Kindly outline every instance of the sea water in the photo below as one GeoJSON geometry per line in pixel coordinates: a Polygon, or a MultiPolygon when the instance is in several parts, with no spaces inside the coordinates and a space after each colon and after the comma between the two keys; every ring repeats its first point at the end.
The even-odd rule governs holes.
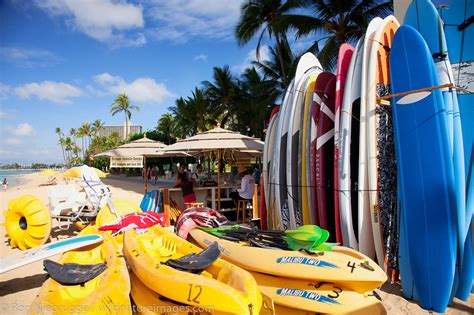
{"type": "MultiPolygon", "coordinates": [[[[4,170],[6,169],[0,169],[0,183],[2,183],[4,178],[6,178],[8,182],[8,188],[14,187],[19,185],[23,183],[22,182],[21,175],[25,174],[29,174],[39,172],[39,170],[14,170],[10,169],[4,170]]],[[[0,187],[1,190],[4,187],[0,187]]]]}

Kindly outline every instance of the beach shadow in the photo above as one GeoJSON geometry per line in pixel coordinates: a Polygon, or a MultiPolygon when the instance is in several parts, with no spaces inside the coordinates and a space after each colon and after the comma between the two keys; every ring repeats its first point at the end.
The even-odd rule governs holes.
{"type": "Polygon", "coordinates": [[[52,242],[75,236],[79,233],[78,232],[73,223],[66,229],[60,229],[60,228],[56,226],[52,228],[50,235],[50,242],[52,242]]]}
{"type": "MultiPolygon", "coordinates": [[[[408,301],[417,305],[422,309],[421,305],[418,301],[404,297],[403,294],[402,288],[400,283],[388,284],[390,283],[385,283],[379,290],[386,293],[395,295],[399,296],[408,301]]],[[[455,311],[459,311],[463,313],[470,314],[474,314],[474,307],[469,305],[470,301],[465,302],[455,298],[453,302],[450,304],[448,306],[450,313],[454,310],[455,311]]]]}
{"type": "Polygon", "coordinates": [[[7,281],[0,282],[0,297],[28,290],[35,288],[41,287],[49,275],[46,272],[41,274],[34,275],[21,278],[17,278],[11,279],[7,281]]]}

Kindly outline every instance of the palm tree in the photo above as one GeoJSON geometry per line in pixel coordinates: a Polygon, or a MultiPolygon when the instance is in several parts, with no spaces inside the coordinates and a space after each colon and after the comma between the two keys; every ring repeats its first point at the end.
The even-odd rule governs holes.
{"type": "Polygon", "coordinates": [[[274,82],[271,80],[267,80],[259,74],[254,67],[246,70],[239,80],[239,85],[242,92],[242,96],[238,102],[238,110],[237,114],[238,118],[238,131],[247,135],[257,137],[262,137],[265,120],[268,115],[269,110],[280,95],[279,91],[274,86],[274,82]]]}
{"type": "Polygon", "coordinates": [[[296,71],[297,63],[299,56],[294,54],[291,49],[286,38],[281,41],[280,51],[283,61],[283,67],[282,69],[276,47],[270,47],[270,56],[269,60],[261,61],[254,61],[253,65],[257,66],[263,73],[266,79],[272,81],[275,90],[279,91],[280,95],[283,95],[286,89],[288,84],[294,76],[296,71]]]}
{"type": "Polygon", "coordinates": [[[122,112],[124,112],[125,116],[125,139],[129,138],[128,137],[128,122],[131,118],[131,110],[135,110],[139,111],[139,107],[135,105],[131,105],[129,102],[128,96],[127,95],[123,93],[118,95],[114,102],[111,106],[111,112],[113,116],[117,113],[122,112]]]}
{"type": "Polygon", "coordinates": [[[203,81],[206,96],[210,101],[213,106],[212,112],[219,116],[223,115],[221,125],[225,125],[228,119],[233,117],[235,109],[235,99],[238,92],[236,82],[227,64],[222,68],[218,67],[214,67],[213,72],[214,83],[207,81],[203,81]]]}
{"type": "Polygon", "coordinates": [[[104,128],[105,123],[103,122],[99,119],[98,119],[94,121],[91,126],[91,132],[94,136],[98,136],[99,134],[104,128]]]}
{"type": "Polygon", "coordinates": [[[297,0],[289,0],[285,2],[278,0],[246,0],[241,7],[241,15],[235,30],[235,34],[239,44],[242,45],[247,43],[253,38],[255,34],[261,30],[258,41],[256,50],[257,52],[257,59],[259,59],[259,49],[263,36],[267,31],[270,38],[273,36],[275,37],[277,54],[279,58],[281,68],[283,72],[283,80],[284,88],[286,88],[289,83],[286,79],[287,76],[285,70],[283,58],[280,48],[282,44],[282,40],[286,37],[284,29],[280,30],[275,28],[275,22],[277,17],[285,14],[297,6],[297,0]]]}
{"type": "Polygon", "coordinates": [[[63,137],[64,136],[61,129],[58,127],[55,128],[55,133],[58,135],[59,139],[59,143],[61,147],[64,161],[67,163],[65,151],[63,137]]]}
{"type": "Polygon", "coordinates": [[[174,123],[173,117],[170,113],[166,113],[161,116],[161,117],[158,122],[158,124],[156,130],[163,135],[164,135],[167,140],[167,145],[171,144],[171,140],[174,136],[174,128],[175,124],[174,123]]]}
{"type": "Polygon", "coordinates": [[[312,34],[317,34],[318,38],[314,43],[311,50],[318,54],[317,55],[324,68],[333,69],[336,67],[338,50],[341,44],[347,42],[353,44],[364,34],[369,23],[373,18],[378,16],[383,17],[392,13],[393,7],[392,1],[386,1],[382,2],[375,0],[300,0],[299,3],[302,7],[308,8],[313,11],[313,15],[287,14],[278,16],[274,22],[275,28],[281,32],[284,32],[291,28],[296,29],[296,38],[312,34]],[[320,43],[324,43],[323,47],[320,50],[320,43]]]}

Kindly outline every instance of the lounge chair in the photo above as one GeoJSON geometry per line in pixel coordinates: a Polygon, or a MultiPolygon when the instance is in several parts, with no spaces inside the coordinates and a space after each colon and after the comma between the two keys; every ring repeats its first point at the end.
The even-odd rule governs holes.
{"type": "Polygon", "coordinates": [[[72,217],[82,212],[87,205],[86,199],[87,197],[85,193],[78,191],[75,185],[58,185],[50,188],[48,190],[49,207],[51,212],[52,217],[56,218],[60,224],[60,228],[68,228],[71,222],[67,222],[72,217]],[[63,226],[64,221],[66,221],[66,226],[63,226]]]}
{"type": "Polygon", "coordinates": [[[45,186],[56,185],[57,183],[57,178],[55,177],[50,177],[48,180],[48,182],[40,184],[39,186],[45,186]]]}

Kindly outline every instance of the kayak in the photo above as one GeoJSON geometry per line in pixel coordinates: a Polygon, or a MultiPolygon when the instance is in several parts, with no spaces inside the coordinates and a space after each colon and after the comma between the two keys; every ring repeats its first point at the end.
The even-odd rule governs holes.
{"type": "Polygon", "coordinates": [[[337,284],[328,282],[320,282],[308,280],[279,277],[255,272],[251,272],[258,284],[262,293],[272,299],[275,305],[311,312],[316,310],[320,313],[355,314],[355,313],[376,315],[382,313],[375,311],[382,309],[380,302],[373,292],[359,293],[349,290],[337,284]]]}
{"type": "Polygon", "coordinates": [[[338,283],[351,290],[362,293],[372,290],[382,285],[388,279],[384,271],[369,258],[361,253],[349,249],[344,252],[344,248],[332,251],[318,252],[313,254],[294,251],[253,247],[219,238],[199,229],[190,230],[190,235],[199,246],[205,248],[217,241],[223,258],[230,262],[247,270],[291,278],[322,281],[338,283]]]}
{"type": "MultiPolygon", "coordinates": [[[[148,287],[160,295],[179,303],[195,306],[212,306],[215,311],[239,314],[259,314],[262,298],[255,280],[250,273],[228,262],[218,258],[199,273],[193,273],[172,267],[179,260],[186,260],[192,253],[197,257],[202,250],[198,247],[156,225],[144,233],[138,235],[134,229],[126,230],[124,240],[124,254],[133,273],[148,287]]],[[[189,266],[187,270],[193,267],[189,266]]]]}
{"type": "MultiPolygon", "coordinates": [[[[130,283],[128,270],[120,249],[119,245],[109,233],[102,233],[104,240],[100,243],[95,244],[70,251],[63,254],[59,261],[62,264],[70,263],[83,264],[96,264],[105,263],[107,269],[93,279],[82,284],[72,285],[64,285],[50,278],[45,281],[38,294],[35,298],[29,310],[29,314],[67,314],[74,313],[95,314],[99,313],[108,314],[132,314],[132,310],[129,297],[130,287],[130,283]]],[[[89,226],[80,233],[80,235],[85,235],[101,233],[93,226],[89,226]]]]}
{"type": "Polygon", "coordinates": [[[160,295],[149,288],[135,275],[131,272],[130,276],[131,284],[131,295],[136,305],[137,314],[144,315],[161,314],[159,315],[170,314],[183,315],[196,314],[205,315],[214,314],[209,306],[209,312],[206,311],[206,307],[184,305],[168,299],[160,295]]]}

